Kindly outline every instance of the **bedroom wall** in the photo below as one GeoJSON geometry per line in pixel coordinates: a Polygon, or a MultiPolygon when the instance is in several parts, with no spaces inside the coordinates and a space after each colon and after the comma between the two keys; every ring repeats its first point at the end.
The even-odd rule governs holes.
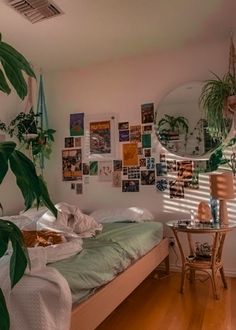
{"type": "MultiPolygon", "coordinates": [[[[65,201],[79,205],[85,211],[91,211],[95,209],[104,207],[139,206],[148,208],[155,214],[157,219],[164,222],[168,220],[189,217],[190,208],[196,210],[199,200],[209,200],[208,179],[207,175],[201,175],[200,180],[200,189],[196,191],[191,191],[185,194],[185,199],[170,201],[169,195],[157,192],[153,186],[140,186],[140,193],[122,193],[120,188],[112,188],[111,183],[99,182],[97,177],[89,177],[89,184],[83,184],[83,195],[76,195],[75,191],[71,190],[70,182],[62,182],[61,150],[64,146],[64,137],[69,136],[69,113],[83,112],[87,115],[113,112],[118,114],[118,121],[129,121],[131,125],[140,123],[140,104],[154,102],[155,106],[167,92],[179,85],[188,81],[203,80],[210,77],[210,70],[222,74],[227,70],[228,58],[228,42],[220,44],[210,44],[197,47],[185,46],[180,50],[154,55],[144,56],[95,65],[79,70],[52,73],[45,76],[46,93],[51,123],[57,131],[55,146],[52,159],[48,164],[47,171],[47,179],[50,190],[55,201],[65,201]]],[[[230,233],[226,242],[225,257],[225,266],[228,274],[236,274],[236,261],[231,252],[235,250],[236,244],[233,239],[236,233],[230,233]]],[[[172,266],[178,264],[173,253],[172,266]]],[[[235,205],[231,203],[231,211],[235,213],[235,205]]],[[[168,230],[166,235],[172,235],[168,230]]],[[[160,147],[157,141],[156,148],[160,147]]]]}
{"type": "MultiPolygon", "coordinates": [[[[69,113],[83,112],[87,115],[99,114],[112,112],[117,114],[118,121],[128,121],[132,124],[140,124],[140,106],[144,103],[154,102],[156,106],[163,96],[172,89],[185,82],[206,79],[210,77],[210,70],[222,75],[227,70],[229,41],[221,44],[210,44],[194,47],[187,45],[180,50],[104,63],[77,70],[45,73],[45,90],[50,126],[57,130],[55,142],[51,159],[47,164],[45,175],[50,193],[55,202],[64,201],[79,205],[81,209],[88,212],[98,208],[106,207],[139,206],[148,208],[156,215],[156,219],[163,222],[169,220],[189,217],[189,213],[191,209],[195,210],[199,201],[204,199],[209,201],[208,179],[207,175],[200,175],[200,190],[187,192],[184,199],[176,200],[170,200],[168,193],[156,192],[154,186],[140,186],[140,193],[122,193],[120,188],[113,188],[110,182],[99,182],[97,177],[89,177],[89,184],[83,184],[83,195],[77,195],[71,188],[70,182],[62,182],[62,176],[61,151],[64,146],[64,138],[69,136],[69,113]]],[[[14,213],[22,208],[22,199],[15,186],[14,182],[10,176],[0,188],[0,201],[3,200],[8,214],[14,213]]],[[[236,243],[234,237],[236,233],[232,232],[228,236],[225,246],[225,267],[228,274],[236,275],[236,261],[231,251],[235,251],[236,243]]],[[[5,103],[3,113],[5,117],[8,109],[14,111],[18,106],[19,100],[10,103],[10,97],[4,97],[5,103]]],[[[173,252],[172,257],[172,266],[175,267],[178,263],[173,252]]],[[[236,212],[235,203],[230,203],[230,212],[236,212]]],[[[157,140],[155,146],[158,152],[160,146],[157,140]]],[[[165,228],[166,235],[173,235],[165,228]]]]}

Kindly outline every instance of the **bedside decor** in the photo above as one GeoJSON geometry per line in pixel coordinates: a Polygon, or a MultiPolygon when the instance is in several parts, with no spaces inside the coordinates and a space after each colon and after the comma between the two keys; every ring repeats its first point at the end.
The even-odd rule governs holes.
{"type": "Polygon", "coordinates": [[[222,173],[214,173],[210,174],[209,181],[210,179],[210,185],[211,197],[219,200],[219,220],[221,224],[227,225],[228,223],[228,216],[226,200],[233,199],[234,197],[233,175],[232,172],[226,172],[222,173]]]}

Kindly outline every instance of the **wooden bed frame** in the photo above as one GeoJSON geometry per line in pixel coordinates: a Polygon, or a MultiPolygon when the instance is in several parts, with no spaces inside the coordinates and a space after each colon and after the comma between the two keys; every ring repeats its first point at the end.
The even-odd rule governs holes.
{"type": "Polygon", "coordinates": [[[165,261],[166,271],[169,274],[169,260],[168,239],[164,238],[163,240],[144,256],[130,266],[116,278],[100,289],[93,295],[83,302],[73,308],[71,319],[71,330],[93,330],[131,293],[163,260],[165,261]]]}

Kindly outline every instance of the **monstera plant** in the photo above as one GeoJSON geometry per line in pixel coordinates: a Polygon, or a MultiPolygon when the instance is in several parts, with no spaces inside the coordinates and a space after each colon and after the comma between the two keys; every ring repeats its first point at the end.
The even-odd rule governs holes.
{"type": "MultiPolygon", "coordinates": [[[[29,209],[36,200],[37,207],[42,201],[52,212],[56,217],[57,211],[50,198],[42,177],[37,175],[34,164],[22,153],[16,149],[16,145],[13,141],[0,142],[0,184],[2,183],[8,171],[11,170],[15,176],[17,185],[21,191],[25,202],[25,208],[29,209]]],[[[29,63],[21,53],[7,43],[3,42],[0,33],[0,92],[10,95],[12,87],[21,99],[24,99],[27,94],[27,84],[24,75],[35,78],[35,75],[29,63]]],[[[23,275],[29,261],[27,250],[25,246],[21,232],[14,224],[9,221],[0,220],[0,259],[5,254],[8,248],[8,244],[11,240],[12,248],[12,252],[10,260],[10,272],[11,288],[20,280],[23,275]]],[[[10,327],[10,322],[9,315],[3,293],[0,287],[0,326],[1,330],[8,330],[10,327]]]]}

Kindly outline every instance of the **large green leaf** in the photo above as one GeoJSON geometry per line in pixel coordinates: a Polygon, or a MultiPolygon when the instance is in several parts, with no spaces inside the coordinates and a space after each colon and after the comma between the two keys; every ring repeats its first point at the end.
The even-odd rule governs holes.
{"type": "Polygon", "coordinates": [[[6,304],[4,296],[2,291],[0,287],[0,330],[9,330],[10,324],[10,320],[6,304]]]}
{"type": "Polygon", "coordinates": [[[1,142],[0,145],[0,184],[1,184],[8,170],[8,161],[10,156],[14,150],[16,146],[17,145],[13,142],[1,142]]]}
{"type": "Polygon", "coordinates": [[[2,64],[4,71],[0,70],[0,90],[8,94],[12,91],[11,90],[6,79],[7,78],[10,82],[16,91],[18,95],[23,100],[27,94],[27,85],[24,77],[22,73],[23,72],[32,77],[36,78],[34,73],[29,63],[24,56],[20,53],[14,48],[1,40],[1,34],[0,36],[0,63],[2,64]]]}
{"type": "Polygon", "coordinates": [[[51,200],[49,196],[49,194],[46,186],[43,180],[42,176],[39,176],[39,180],[41,191],[41,197],[44,204],[45,205],[49,208],[54,215],[56,218],[57,216],[57,212],[58,212],[51,200]]]}

